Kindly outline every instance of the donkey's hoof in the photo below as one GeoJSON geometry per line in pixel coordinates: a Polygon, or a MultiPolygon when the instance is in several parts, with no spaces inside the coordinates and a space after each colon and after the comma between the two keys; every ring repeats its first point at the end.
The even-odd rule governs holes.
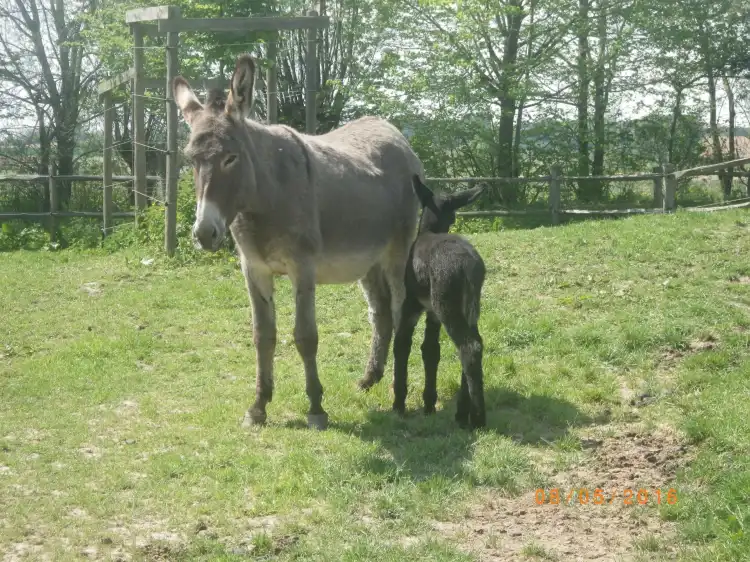
{"type": "Polygon", "coordinates": [[[324,412],[319,414],[307,414],[308,424],[308,428],[317,430],[322,431],[326,430],[328,426],[328,414],[324,412]]]}
{"type": "Polygon", "coordinates": [[[462,428],[467,429],[469,428],[469,413],[457,412],[455,415],[455,420],[458,425],[462,428]]]}
{"type": "Polygon", "coordinates": [[[366,377],[364,377],[357,382],[357,386],[360,391],[364,391],[365,392],[369,390],[372,386],[374,383],[366,377]]]}
{"type": "Polygon", "coordinates": [[[401,417],[405,417],[406,415],[406,410],[405,405],[397,404],[393,404],[392,409],[392,411],[401,417]]]}
{"type": "Polygon", "coordinates": [[[358,381],[357,385],[360,390],[364,391],[368,390],[380,381],[383,377],[384,373],[380,371],[367,371],[363,377],[358,381]]]}
{"type": "Polygon", "coordinates": [[[260,426],[265,425],[266,420],[267,416],[265,412],[259,409],[255,408],[250,408],[245,414],[242,424],[242,428],[249,428],[255,426],[260,426]]]}
{"type": "Polygon", "coordinates": [[[486,427],[486,416],[483,414],[474,414],[470,416],[470,427],[473,429],[478,429],[486,427]]]}

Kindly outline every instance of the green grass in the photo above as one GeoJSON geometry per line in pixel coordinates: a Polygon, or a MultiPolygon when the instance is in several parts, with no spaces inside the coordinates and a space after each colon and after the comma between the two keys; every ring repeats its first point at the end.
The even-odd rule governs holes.
{"type": "MultiPolygon", "coordinates": [[[[473,434],[456,428],[453,419],[460,367],[452,345],[443,333],[438,413],[428,419],[421,415],[421,359],[416,336],[410,363],[409,415],[403,420],[391,414],[387,379],[365,396],[354,387],[366,363],[370,333],[365,304],[357,285],[318,287],[319,370],[331,423],[327,433],[304,429],[307,404],[302,368],[292,338],[293,301],[287,279],[277,281],[278,337],[274,394],[267,427],[246,432],[238,424],[254,396],[254,360],[248,300],[236,261],[221,258],[186,265],[146,251],[92,252],[25,252],[0,254],[0,552],[62,561],[130,553],[134,560],[473,560],[454,539],[434,532],[431,521],[461,521],[483,493],[512,496],[546,485],[551,468],[563,468],[585,459],[578,436],[594,427],[639,422],[668,425],[690,440],[692,460],[677,473],[678,503],[649,514],[676,523],[675,538],[645,537],[634,548],[651,556],[677,544],[680,560],[740,560],[749,553],[750,494],[750,284],[729,281],[750,275],[750,224],[744,211],[593,221],[552,228],[471,235],[488,268],[480,327],[484,340],[488,429],[473,434]],[[621,398],[622,385],[659,398],[636,411],[621,398]],[[712,339],[717,345],[703,349],[693,344],[712,339]],[[142,265],[142,257],[155,257],[153,265],[142,265]]],[[[555,555],[530,544],[524,555],[544,559],[555,555]]]]}

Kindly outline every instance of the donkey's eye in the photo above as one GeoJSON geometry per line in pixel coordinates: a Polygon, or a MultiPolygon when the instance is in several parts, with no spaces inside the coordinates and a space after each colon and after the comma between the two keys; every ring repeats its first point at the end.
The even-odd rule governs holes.
{"type": "Polygon", "coordinates": [[[236,154],[230,154],[224,159],[223,166],[227,167],[231,165],[235,162],[237,158],[236,154]]]}

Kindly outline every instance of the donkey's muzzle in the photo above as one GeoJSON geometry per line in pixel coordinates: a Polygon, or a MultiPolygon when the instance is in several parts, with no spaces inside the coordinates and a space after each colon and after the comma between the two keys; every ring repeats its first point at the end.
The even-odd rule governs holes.
{"type": "Polygon", "coordinates": [[[204,222],[202,223],[196,223],[193,228],[193,239],[197,242],[201,249],[214,252],[218,250],[219,245],[223,238],[223,232],[219,229],[217,225],[211,223],[204,222]]]}

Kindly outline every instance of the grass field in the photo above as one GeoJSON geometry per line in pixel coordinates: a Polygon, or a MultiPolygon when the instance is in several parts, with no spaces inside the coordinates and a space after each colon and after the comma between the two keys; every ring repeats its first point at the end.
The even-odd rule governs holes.
{"type": "Polygon", "coordinates": [[[590,560],[742,560],[750,554],[750,454],[750,217],[744,212],[643,217],[469,236],[483,254],[488,270],[481,321],[489,428],[470,434],[452,422],[460,372],[455,350],[443,333],[438,413],[426,419],[420,412],[422,379],[418,336],[410,358],[409,413],[404,420],[391,415],[389,379],[364,395],[355,389],[367,358],[370,332],[365,303],[357,285],[318,288],[319,366],[331,425],[326,433],[306,430],[304,376],[292,337],[293,304],[287,279],[277,282],[279,339],[275,369],[276,389],[266,428],[243,431],[239,422],[254,396],[254,360],[248,299],[237,263],[226,258],[182,266],[145,251],[0,253],[0,553],[4,560],[343,560],[347,561],[590,560]],[[548,503],[557,488],[561,505],[548,503]],[[540,487],[545,504],[534,502],[540,487]]]}

